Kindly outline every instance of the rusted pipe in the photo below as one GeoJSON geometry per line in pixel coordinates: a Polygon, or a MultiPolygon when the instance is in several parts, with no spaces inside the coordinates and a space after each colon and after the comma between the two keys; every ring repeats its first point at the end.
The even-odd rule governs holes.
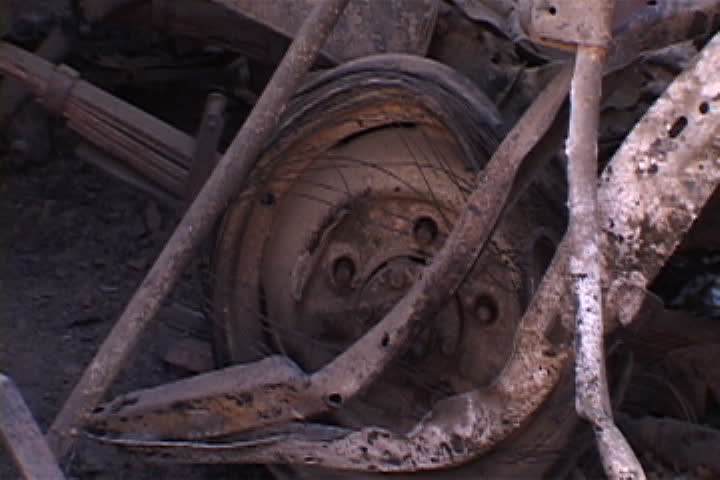
{"type": "Polygon", "coordinates": [[[570,99],[570,121],[566,149],[568,160],[568,201],[570,217],[567,239],[571,249],[569,268],[575,302],[575,404],[578,415],[593,424],[603,466],[610,479],[645,479],[643,469],[631,448],[614,422],[608,387],[605,361],[602,280],[603,274],[603,261],[600,246],[600,228],[598,210],[597,150],[600,103],[602,94],[602,80],[608,56],[614,0],[593,1],[594,12],[586,18],[578,17],[576,9],[585,7],[574,2],[561,2],[546,6],[543,0],[537,0],[534,20],[551,41],[577,45],[577,50],[570,99]]]}
{"type": "MultiPolygon", "coordinates": [[[[597,137],[603,69],[607,55],[606,48],[590,46],[579,46],[571,91],[570,121],[566,149],[568,160],[568,177],[570,222],[568,232],[569,241],[572,245],[571,272],[577,304],[576,332],[577,382],[578,395],[590,388],[590,381],[594,379],[593,397],[601,395],[595,388],[607,392],[604,362],[596,363],[585,355],[589,348],[603,350],[602,295],[600,283],[602,269],[599,247],[599,229],[597,207],[597,137]]],[[[602,401],[602,410],[605,415],[611,415],[610,405],[602,401]]],[[[582,412],[582,402],[578,402],[581,415],[593,417],[592,413],[582,412]]]]}
{"type": "Polygon", "coordinates": [[[600,235],[597,200],[597,137],[603,72],[607,57],[607,48],[592,46],[578,46],[576,64],[571,91],[570,123],[567,144],[570,223],[568,233],[571,246],[570,270],[576,302],[575,366],[576,406],[578,414],[595,426],[597,440],[606,474],[612,479],[645,479],[643,470],[633,451],[614,422],[608,388],[605,362],[603,308],[601,284],[603,266],[599,247],[600,235]]]}
{"type": "Polygon", "coordinates": [[[95,408],[119,372],[128,356],[138,342],[140,335],[155,314],[199,244],[206,236],[228,202],[238,193],[254,165],[263,141],[277,125],[291,95],[297,90],[349,0],[324,0],[315,6],[298,33],[257,103],[225,154],[173,233],[156,261],[70,395],[47,434],[50,447],[58,457],[62,457],[74,443],[77,429],[83,425],[91,411],[95,408]]]}
{"type": "Polygon", "coordinates": [[[65,478],[58,465],[23,398],[14,382],[7,376],[0,374],[0,436],[11,454],[18,468],[26,480],[61,480],[65,478]]]}

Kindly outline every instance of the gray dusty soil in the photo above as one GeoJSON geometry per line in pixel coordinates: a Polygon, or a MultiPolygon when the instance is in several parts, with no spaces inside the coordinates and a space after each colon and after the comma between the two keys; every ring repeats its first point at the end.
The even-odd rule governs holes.
{"type": "MultiPolygon", "coordinates": [[[[47,427],[142,278],[145,271],[165,241],[175,221],[175,214],[152,199],[72,157],[58,152],[47,164],[3,169],[0,192],[0,369],[15,380],[43,430],[47,427]]],[[[164,362],[162,358],[170,342],[187,334],[178,330],[178,315],[196,315],[195,324],[201,322],[202,289],[200,283],[200,264],[190,267],[154,324],[144,336],[136,354],[113,388],[113,394],[170,381],[186,374],[164,362]]],[[[173,467],[152,467],[105,448],[98,448],[88,442],[81,442],[83,455],[72,456],[66,467],[70,477],[80,479],[143,478],[214,478],[221,479],[257,477],[248,469],[173,467]]],[[[4,460],[0,478],[15,478],[4,460]]]]}
{"type": "MultiPolygon", "coordinates": [[[[47,428],[129,299],[174,226],[179,213],[75,158],[71,151],[76,139],[61,126],[30,107],[21,129],[30,143],[29,155],[22,159],[0,152],[0,371],[14,379],[43,431],[47,428]]],[[[209,338],[209,331],[203,327],[201,309],[203,299],[200,261],[190,267],[143,338],[132,359],[113,386],[110,396],[180,378],[189,373],[167,364],[162,358],[173,341],[189,335],[209,338]],[[182,330],[189,323],[181,318],[190,316],[196,329],[191,332],[182,330]]],[[[262,471],[251,467],[186,466],[155,466],[83,439],[62,467],[70,479],[263,479],[262,471]]],[[[1,8],[11,7],[14,17],[39,24],[58,13],[67,12],[69,2],[62,0],[2,0],[1,8]]],[[[0,479],[19,478],[6,451],[0,444],[0,479]]]]}
{"type": "MultiPolygon", "coordinates": [[[[19,156],[0,151],[0,371],[15,381],[43,431],[47,428],[112,326],[172,230],[179,213],[177,209],[164,206],[142,192],[128,186],[76,158],[71,151],[77,140],[59,121],[48,119],[37,106],[26,107],[15,127],[25,141],[25,155],[19,156]]],[[[201,311],[204,296],[200,277],[205,266],[199,261],[189,267],[113,387],[109,396],[181,378],[190,373],[166,363],[163,358],[172,343],[186,336],[210,338],[201,311]]],[[[69,478],[81,480],[140,479],[257,479],[266,477],[260,469],[249,467],[187,466],[154,466],[83,438],[62,467],[69,478]]],[[[54,14],[68,10],[66,0],[5,1],[15,16],[41,23],[54,14]]],[[[0,479],[19,478],[5,449],[0,444],[0,479]]]]}

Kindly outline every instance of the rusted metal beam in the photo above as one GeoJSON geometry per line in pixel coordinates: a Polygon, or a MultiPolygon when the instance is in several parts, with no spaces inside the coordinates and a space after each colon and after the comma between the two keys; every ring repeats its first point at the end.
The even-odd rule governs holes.
{"type": "MultiPolygon", "coordinates": [[[[604,400],[609,400],[604,394],[607,390],[604,358],[597,358],[595,354],[604,352],[603,337],[601,275],[602,269],[599,245],[599,225],[597,201],[597,138],[599,119],[599,107],[602,84],[602,74],[607,54],[606,47],[586,46],[578,46],[571,93],[570,123],[566,147],[568,162],[569,205],[570,219],[568,234],[573,250],[571,261],[571,272],[577,304],[576,361],[576,379],[578,395],[581,399],[592,387],[593,397],[602,396],[604,400]]],[[[600,408],[603,415],[612,416],[609,403],[594,397],[595,408],[600,408]]],[[[578,399],[578,408],[583,415],[583,408],[591,408],[585,401],[578,399]]],[[[598,414],[585,413],[593,421],[598,414]]]]}
{"type": "Polygon", "coordinates": [[[179,224],[158,258],[68,398],[47,434],[50,447],[58,457],[62,457],[74,443],[77,432],[100,401],[137,343],[143,330],[148,325],[201,241],[205,238],[226,205],[240,190],[255,162],[263,141],[277,125],[291,95],[297,90],[327,37],[349,0],[324,0],[315,6],[305,21],[257,103],[225,154],[179,224]]]}
{"type": "Polygon", "coordinates": [[[12,455],[18,468],[26,480],[63,480],[65,477],[61,471],[40,430],[14,382],[7,376],[0,374],[0,436],[12,455]]]}

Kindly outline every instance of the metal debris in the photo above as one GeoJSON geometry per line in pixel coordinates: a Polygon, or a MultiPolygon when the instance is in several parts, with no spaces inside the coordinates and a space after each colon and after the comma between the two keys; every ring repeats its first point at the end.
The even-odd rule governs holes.
{"type": "MultiPolygon", "coordinates": [[[[631,325],[648,296],[645,289],[674,250],[720,180],[717,157],[720,40],[714,39],[638,124],[603,173],[597,191],[596,133],[603,72],[617,71],[646,51],[689,38],[703,41],[718,28],[720,1],[618,1],[612,18],[608,1],[581,6],[571,1],[457,0],[453,2],[392,0],[380,9],[372,0],[351,3],[319,59],[326,65],[387,50],[426,54],[438,10],[462,8],[468,41],[481,50],[485,38],[503,32],[514,56],[513,75],[486,76],[479,84],[495,89],[498,78],[513,83],[496,96],[503,116],[512,120],[528,101],[515,101],[512,112],[502,106],[515,91],[536,92],[522,62],[576,57],[569,139],[571,228],[540,283],[557,241],[537,255],[535,236],[530,254],[543,256],[542,265],[530,265],[533,299],[517,328],[514,346],[497,378],[446,394],[406,429],[386,428],[373,420],[354,428],[304,422],[319,414],[343,414],[389,370],[394,359],[409,351],[432,361],[436,352],[423,352],[428,335],[440,340],[435,346],[450,356],[462,335],[460,312],[443,313],[449,299],[457,299],[462,315],[473,316],[486,327],[507,315],[467,277],[500,220],[555,154],[563,118],[555,118],[568,91],[573,65],[550,65],[544,72],[559,71],[485,165],[496,144],[501,114],[471,82],[439,63],[408,55],[369,56],[305,78],[305,88],[297,87],[348,0],[324,0],[304,23],[286,57],[246,124],[201,190],[216,161],[224,100],[211,96],[197,141],[94,87],[67,66],[55,66],[8,44],[0,43],[0,69],[29,86],[48,110],[65,116],[73,129],[126,164],[81,145],[79,152],[127,181],[168,200],[200,194],[58,416],[47,438],[60,457],[72,444],[79,428],[90,419],[93,436],[152,456],[182,462],[259,462],[381,472],[444,469],[472,461],[481,472],[525,433],[554,427],[539,443],[566,439],[575,423],[570,376],[573,331],[576,335],[577,410],[594,424],[607,474],[614,478],[643,478],[642,469],[614,424],[605,375],[603,338],[621,325],[631,325]],[[237,195],[252,169],[253,181],[279,165],[280,185],[319,177],[298,174],[311,160],[360,134],[380,140],[379,127],[403,128],[407,124],[439,132],[465,156],[464,168],[482,169],[455,230],[428,215],[417,220],[417,205],[386,203],[384,209],[403,209],[412,217],[410,243],[425,250],[424,267],[381,251],[367,267],[356,258],[374,247],[345,243],[330,251],[326,290],[351,291],[362,276],[376,301],[349,307],[308,309],[292,319],[322,323],[322,315],[346,318],[348,348],[338,355],[313,355],[312,349],[261,322],[279,322],[276,316],[231,328],[234,301],[258,302],[259,279],[245,292],[219,287],[217,297],[229,354],[222,359],[246,363],[122,396],[92,413],[196,247],[234,196],[224,228],[236,229],[244,202],[257,200],[267,210],[280,200],[279,191],[262,192],[259,181],[237,195]],[[276,354],[250,351],[265,328],[271,330],[276,354]],[[290,94],[300,92],[279,121],[290,94]],[[478,24],[495,30],[475,37],[478,24]],[[450,237],[440,251],[437,238],[450,237]],[[580,307],[573,309],[572,289],[580,307]]],[[[240,0],[152,2],[137,6],[126,0],[79,1],[80,21],[93,23],[123,5],[131,7],[119,15],[203,40],[214,26],[213,47],[273,65],[282,57],[283,41],[258,49],[261,39],[295,35],[303,15],[287,15],[290,10],[306,13],[313,2],[281,0],[266,3],[240,0]],[[250,46],[234,35],[246,27],[259,35],[250,46]],[[228,8],[246,17],[226,15],[228,8]]],[[[276,241],[299,266],[280,279],[262,270],[262,286],[273,289],[264,299],[281,305],[278,292],[289,289],[290,307],[302,305],[312,271],[310,246],[276,241]]],[[[247,260],[249,272],[259,254],[236,258],[245,252],[229,234],[216,251],[226,274],[247,260]]],[[[39,53],[59,59],[68,48],[67,31],[56,29],[39,53]]],[[[174,354],[168,358],[196,370],[206,370],[210,352],[196,343],[199,353],[191,362],[174,354]]],[[[13,111],[18,83],[4,82],[3,105],[13,111]]],[[[703,397],[696,392],[677,407],[696,416],[703,397]]],[[[641,98],[637,92],[633,98],[615,98],[609,108],[627,109],[641,98]]],[[[370,191],[356,188],[363,179],[344,182],[350,196],[370,191]]],[[[346,213],[328,209],[327,218],[338,224],[346,213]]],[[[263,224],[257,222],[256,247],[263,250],[263,224]]],[[[458,53],[453,65],[465,73],[463,53],[458,53]]],[[[482,66],[503,62],[489,53],[482,66]]],[[[434,153],[443,158],[449,150],[443,146],[434,153]]],[[[707,380],[693,379],[699,391],[707,380]]],[[[280,231],[292,235],[293,224],[280,231]]],[[[333,165],[341,178],[343,166],[333,165]]]]}

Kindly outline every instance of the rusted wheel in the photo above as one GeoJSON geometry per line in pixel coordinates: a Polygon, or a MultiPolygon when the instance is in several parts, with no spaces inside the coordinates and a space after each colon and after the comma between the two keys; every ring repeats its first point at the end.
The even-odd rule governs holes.
{"type": "MultiPolygon", "coordinates": [[[[219,235],[214,260],[214,312],[219,356],[224,363],[248,362],[275,353],[286,354],[308,372],[319,370],[373,326],[405,293],[445,241],[484,162],[495,147],[498,125],[494,108],[479,91],[446,68],[429,61],[407,57],[381,57],[358,62],[338,75],[328,74],[311,84],[292,107],[286,124],[264,156],[252,189],[229,208],[219,235]]],[[[444,310],[426,323],[407,350],[362,396],[351,400],[322,421],[355,428],[374,424],[403,434],[413,427],[440,399],[490,384],[500,373],[511,353],[515,330],[530,297],[552,255],[561,221],[542,217],[524,201],[507,213],[489,244],[444,310]]],[[[328,472],[312,471],[311,478],[334,475],[328,472]]],[[[458,471],[439,474],[458,475],[458,471]]]]}

